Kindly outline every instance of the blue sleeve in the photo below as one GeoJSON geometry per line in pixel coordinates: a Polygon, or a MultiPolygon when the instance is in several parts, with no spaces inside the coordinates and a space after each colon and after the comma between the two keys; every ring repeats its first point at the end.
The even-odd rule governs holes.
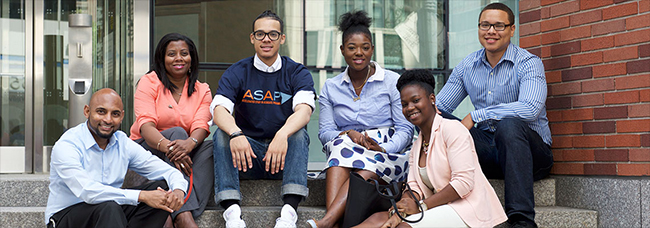
{"type": "Polygon", "coordinates": [[[319,132],[318,136],[320,140],[323,145],[335,138],[341,132],[338,128],[334,119],[334,114],[332,102],[331,102],[328,88],[331,83],[326,82],[321,91],[319,98],[320,111],[319,116],[319,132]]]}
{"type": "Polygon", "coordinates": [[[125,149],[130,155],[129,169],[131,169],[137,173],[150,180],[160,180],[165,179],[170,189],[179,189],[187,193],[188,187],[188,183],[184,178],[183,174],[178,170],[172,167],[167,163],[144,149],[143,147],[131,140],[126,140],[125,149]]]}
{"type": "Polygon", "coordinates": [[[293,63],[298,65],[296,67],[292,75],[292,80],[291,84],[294,89],[293,93],[295,93],[291,95],[295,95],[296,92],[301,91],[312,91],[315,95],[314,82],[312,76],[308,69],[303,65],[298,63],[293,63]]]}
{"type": "Polygon", "coordinates": [[[490,106],[485,108],[472,111],[471,115],[474,122],[478,123],[489,119],[498,120],[509,117],[515,117],[528,122],[536,120],[542,111],[544,107],[547,95],[547,87],[543,63],[538,57],[533,56],[524,60],[516,65],[517,72],[517,76],[521,78],[519,84],[519,92],[517,101],[490,106]]]}
{"type": "Polygon", "coordinates": [[[222,95],[230,100],[234,103],[238,102],[237,101],[238,92],[241,88],[241,78],[239,74],[243,74],[242,69],[237,64],[228,68],[224,73],[219,81],[218,87],[215,95],[222,95]]]}
{"type": "Polygon", "coordinates": [[[436,97],[436,104],[439,110],[447,112],[451,114],[465,98],[468,94],[466,90],[462,79],[467,58],[466,58],[454,68],[448,80],[443,87],[436,97]]]}
{"type": "Polygon", "coordinates": [[[391,102],[390,104],[391,116],[393,124],[395,128],[395,133],[389,141],[385,143],[380,144],[381,147],[385,149],[389,153],[396,153],[400,152],[405,148],[412,143],[413,131],[413,125],[409,122],[405,118],[402,111],[401,98],[400,94],[396,87],[396,81],[399,76],[393,80],[386,80],[387,83],[385,85],[387,90],[390,91],[390,98],[391,102]]]}
{"type": "Polygon", "coordinates": [[[106,185],[91,178],[83,167],[82,162],[83,152],[83,148],[78,147],[68,140],[60,139],[53,148],[51,158],[51,169],[58,174],[61,179],[74,195],[88,204],[95,204],[108,201],[114,201],[121,205],[125,204],[130,205],[137,205],[140,190],[136,190],[122,189],[106,185]]]}

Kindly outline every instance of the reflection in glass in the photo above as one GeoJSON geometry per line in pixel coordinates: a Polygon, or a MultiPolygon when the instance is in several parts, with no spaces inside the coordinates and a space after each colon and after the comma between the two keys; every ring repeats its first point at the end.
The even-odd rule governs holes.
{"type": "Polygon", "coordinates": [[[418,1],[399,0],[385,1],[339,1],[307,1],[305,8],[306,21],[310,22],[305,24],[306,38],[306,65],[320,68],[330,66],[336,68],[345,66],[339,47],[342,41],[341,34],[337,27],[339,16],[353,10],[365,10],[373,20],[370,29],[373,34],[375,49],[373,59],[383,66],[388,69],[405,69],[417,68],[442,69],[445,65],[444,49],[445,45],[444,8],[445,1],[432,0],[418,1]]]}
{"type": "Polygon", "coordinates": [[[24,0],[3,0],[0,4],[0,37],[0,132],[0,146],[24,146],[25,142],[25,31],[24,0]]]}
{"type": "Polygon", "coordinates": [[[43,145],[51,147],[66,129],[73,126],[68,126],[68,109],[69,105],[68,82],[68,18],[70,14],[80,13],[93,15],[93,77],[91,93],[101,88],[113,88],[122,96],[125,109],[125,117],[121,128],[127,131],[132,122],[133,91],[132,86],[133,82],[132,63],[133,49],[132,44],[133,36],[132,1],[97,1],[96,11],[89,11],[88,1],[84,0],[73,1],[57,0],[45,0],[44,5],[44,19],[43,34],[44,78],[43,89],[44,96],[43,145]]]}

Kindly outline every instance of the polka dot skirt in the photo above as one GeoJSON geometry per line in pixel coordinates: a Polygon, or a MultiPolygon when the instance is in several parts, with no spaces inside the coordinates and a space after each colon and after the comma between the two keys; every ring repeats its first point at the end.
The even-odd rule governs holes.
{"type": "MultiPolygon", "coordinates": [[[[327,165],[323,172],[328,168],[336,166],[350,168],[367,170],[375,173],[381,178],[388,183],[392,181],[402,181],[407,178],[408,166],[408,157],[410,148],[406,148],[402,153],[395,154],[378,151],[369,150],[362,146],[353,142],[347,135],[342,135],[335,138],[324,145],[323,150],[328,157],[327,165]]],[[[371,138],[380,143],[388,141],[394,132],[394,128],[382,128],[378,129],[367,130],[361,133],[366,132],[371,138]]]]}

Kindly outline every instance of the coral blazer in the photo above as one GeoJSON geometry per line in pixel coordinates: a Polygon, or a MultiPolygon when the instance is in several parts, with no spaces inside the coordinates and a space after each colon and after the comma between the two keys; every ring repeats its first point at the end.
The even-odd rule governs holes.
{"type": "MultiPolygon", "coordinates": [[[[427,174],[437,193],[449,184],[454,188],[461,198],[447,204],[454,209],[465,223],[471,227],[494,227],[508,219],[494,190],[483,173],[477,157],[473,140],[469,132],[459,121],[446,119],[436,114],[432,126],[426,165],[427,174]]],[[[423,182],[419,174],[418,167],[422,140],[420,136],[413,145],[410,155],[409,164],[408,185],[415,191],[426,198],[435,194],[423,182]]]]}

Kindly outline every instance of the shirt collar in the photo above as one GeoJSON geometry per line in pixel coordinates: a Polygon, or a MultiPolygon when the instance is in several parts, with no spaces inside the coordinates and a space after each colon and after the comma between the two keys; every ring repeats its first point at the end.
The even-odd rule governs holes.
{"type": "MultiPolygon", "coordinates": [[[[515,58],[516,54],[516,50],[515,49],[514,44],[510,43],[507,48],[506,51],[497,64],[498,66],[501,62],[505,61],[509,61],[514,63],[515,58]]],[[[477,60],[480,61],[481,61],[488,65],[490,65],[487,59],[485,52],[485,48],[483,48],[479,59],[477,60]]]]}
{"type": "MultiPolygon", "coordinates": [[[[374,74],[369,77],[367,81],[369,82],[378,81],[383,81],[385,77],[385,70],[375,62],[373,61],[370,62],[375,66],[375,70],[374,74]]],[[[343,73],[343,75],[341,83],[345,83],[344,82],[350,83],[350,78],[348,74],[349,65],[343,73]]]]}
{"type": "Polygon", "coordinates": [[[271,66],[267,66],[258,56],[259,55],[255,54],[254,59],[254,64],[255,68],[262,72],[273,73],[280,70],[282,66],[282,61],[279,53],[275,61],[271,66]]]}
{"type": "MultiPolygon", "coordinates": [[[[84,145],[84,148],[87,150],[96,145],[98,149],[99,147],[88,127],[89,121],[88,123],[88,120],[82,124],[83,131],[82,129],[83,134],[81,135],[81,139],[84,145]]],[[[116,132],[112,134],[111,138],[109,140],[105,150],[107,150],[114,145],[117,141],[117,130],[116,132]]]]}

